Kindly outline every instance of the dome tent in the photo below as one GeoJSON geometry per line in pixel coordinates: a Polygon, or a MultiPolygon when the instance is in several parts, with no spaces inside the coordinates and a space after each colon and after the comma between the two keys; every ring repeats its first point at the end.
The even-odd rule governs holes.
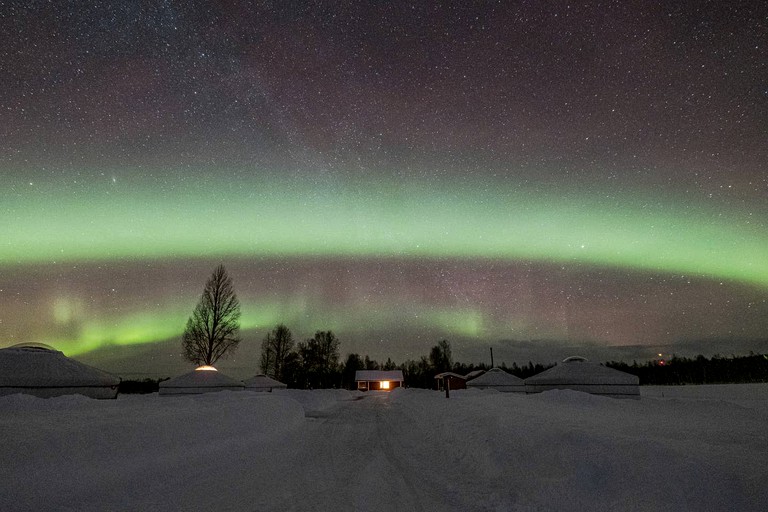
{"type": "Polygon", "coordinates": [[[606,367],[598,363],[590,362],[585,358],[577,356],[572,356],[553,367],[529,378],[524,381],[526,393],[535,393],[555,389],[569,389],[593,394],[618,398],[640,398],[638,377],[630,374],[606,367]]]}
{"type": "Polygon", "coordinates": [[[467,388],[488,389],[493,389],[502,392],[510,392],[525,393],[525,388],[524,381],[518,377],[510,374],[501,369],[496,367],[491,369],[479,376],[467,382],[467,388]]]}
{"type": "Polygon", "coordinates": [[[63,353],[43,344],[30,343],[16,345],[0,350],[0,396],[18,393],[22,393],[44,398],[73,394],[80,394],[91,398],[104,399],[114,399],[117,395],[120,378],[67,357],[63,353]]]}
{"type": "Polygon", "coordinates": [[[270,392],[274,389],[283,389],[287,388],[287,385],[274,379],[262,374],[259,374],[245,381],[245,389],[251,391],[263,391],[270,392]]]}
{"type": "Polygon", "coordinates": [[[243,383],[221,373],[212,366],[200,366],[194,370],[182,375],[166,381],[160,382],[159,387],[159,395],[180,395],[199,394],[226,390],[237,391],[244,389],[243,383]]]}

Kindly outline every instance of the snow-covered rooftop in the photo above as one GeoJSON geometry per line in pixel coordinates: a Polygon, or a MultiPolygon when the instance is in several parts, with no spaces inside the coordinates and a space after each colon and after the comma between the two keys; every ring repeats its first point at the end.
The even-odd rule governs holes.
{"type": "Polygon", "coordinates": [[[403,381],[404,379],[403,374],[401,370],[357,370],[355,374],[355,381],[403,381]]]}

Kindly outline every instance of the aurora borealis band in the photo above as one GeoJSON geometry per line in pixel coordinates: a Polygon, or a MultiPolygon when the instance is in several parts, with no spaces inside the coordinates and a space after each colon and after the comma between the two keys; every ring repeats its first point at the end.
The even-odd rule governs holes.
{"type": "Polygon", "coordinates": [[[243,348],[229,364],[237,368],[255,367],[260,339],[275,323],[286,322],[299,340],[319,329],[333,329],[342,340],[342,351],[400,360],[422,356],[441,337],[450,339],[458,358],[481,359],[490,344],[507,361],[565,356],[570,348],[613,358],[650,356],[650,348],[724,353],[764,349],[768,339],[768,107],[765,2],[749,1],[702,7],[627,2],[600,4],[563,2],[451,5],[364,2],[268,4],[191,2],[47,3],[12,3],[0,16],[0,32],[9,43],[0,55],[0,68],[8,84],[0,101],[0,347],[24,341],[44,342],[121,372],[173,372],[178,364],[178,338],[211,269],[220,262],[228,266],[243,307],[243,348]]]}
{"type": "Polygon", "coordinates": [[[674,197],[643,195],[612,196],[598,191],[505,189],[498,183],[446,184],[436,190],[434,183],[339,180],[331,185],[313,182],[281,183],[268,179],[243,185],[216,178],[174,186],[168,191],[120,183],[112,177],[67,190],[67,183],[17,183],[6,198],[6,219],[9,229],[1,255],[4,260],[18,263],[139,258],[193,257],[202,254],[218,257],[281,256],[472,258],[520,259],[553,263],[572,262],[709,277],[768,286],[768,234],[761,227],[765,221],[748,208],[741,212],[691,203],[677,205],[674,197]],[[25,230],[13,230],[11,226],[26,226],[25,230]]]}

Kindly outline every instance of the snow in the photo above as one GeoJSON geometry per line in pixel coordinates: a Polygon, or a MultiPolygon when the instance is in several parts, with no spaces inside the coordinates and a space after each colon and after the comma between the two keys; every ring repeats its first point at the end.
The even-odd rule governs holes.
{"type": "Polygon", "coordinates": [[[271,393],[221,392],[190,396],[122,395],[111,402],[71,396],[43,399],[19,394],[0,398],[0,511],[104,510],[148,510],[401,511],[426,510],[531,511],[537,510],[764,511],[768,500],[768,433],[768,385],[717,387],[643,388],[642,400],[619,400],[562,389],[531,395],[468,390],[452,391],[450,400],[434,390],[398,389],[388,393],[329,390],[276,390],[271,393]]]}

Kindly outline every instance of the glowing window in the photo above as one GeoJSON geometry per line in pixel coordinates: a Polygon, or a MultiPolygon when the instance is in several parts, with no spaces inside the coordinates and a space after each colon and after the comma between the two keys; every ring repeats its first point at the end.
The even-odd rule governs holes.
{"type": "Polygon", "coordinates": [[[390,387],[390,382],[388,381],[382,381],[381,384],[381,389],[389,389],[390,387]]]}

